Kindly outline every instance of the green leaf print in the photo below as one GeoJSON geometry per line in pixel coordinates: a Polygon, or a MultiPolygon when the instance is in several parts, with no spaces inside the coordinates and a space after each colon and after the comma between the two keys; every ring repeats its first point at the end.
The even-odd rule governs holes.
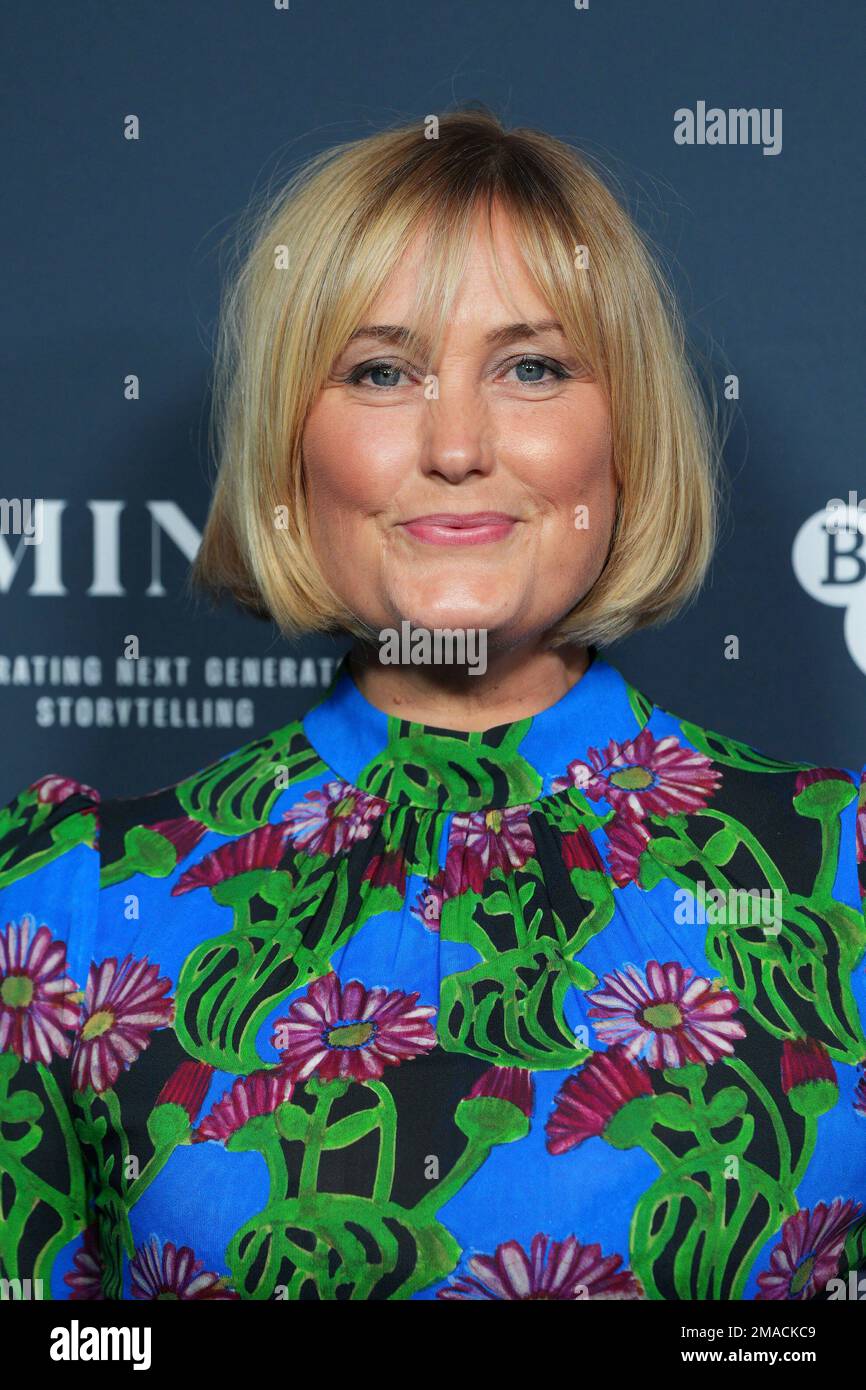
{"type": "Polygon", "coordinates": [[[327,769],[307,740],[300,723],[296,721],[222,759],[178,784],[175,790],[179,802],[189,816],[224,835],[239,835],[268,820],[270,809],[287,786],[325,773],[327,769]]]}
{"type": "Polygon", "coordinates": [[[807,768],[811,764],[786,761],[772,758],[736,739],[704,728],[696,724],[681,720],[680,725],[683,735],[694,747],[718,764],[751,772],[789,772],[807,768]]]}
{"type": "Polygon", "coordinates": [[[229,1140],[228,1148],[258,1149],[266,1158],[270,1179],[269,1203],[236,1232],[226,1251],[234,1287],[247,1299],[298,1299],[308,1284],[318,1299],[406,1299],[452,1272],[460,1259],[460,1245],[438,1219],[438,1211],[481,1166],[493,1146],[523,1138],[529,1122],[517,1106],[506,1100],[484,1097],[463,1099],[454,1118],[467,1139],[464,1149],[449,1170],[433,1181],[426,1195],[411,1208],[392,1200],[397,1116],[394,1100],[385,1082],[309,1081],[303,1089],[315,1100],[312,1112],[293,1101],[282,1103],[274,1113],[251,1120],[229,1140]],[[350,1149],[373,1134],[377,1136],[378,1152],[369,1193],[357,1194],[326,1191],[320,1187],[320,1160],[323,1153],[350,1149]],[[286,1139],[303,1144],[303,1163],[294,1189],[286,1165],[286,1139]],[[329,1117],[334,1104],[348,1099],[360,1107],[333,1123],[329,1117]],[[400,1260],[412,1271],[398,1281],[395,1275],[400,1260]],[[376,1104],[367,1104],[371,1092],[376,1104]]]}
{"type": "Polygon", "coordinates": [[[433,745],[422,724],[405,723],[393,716],[389,718],[389,741],[386,748],[365,766],[356,783],[365,792],[397,800],[402,794],[419,808],[436,809],[446,804],[462,806],[466,810],[479,809],[502,803],[497,799],[505,786],[507,804],[520,804],[536,797],[542,784],[540,774],[517,750],[533,722],[530,718],[513,724],[500,742],[490,743],[484,733],[469,733],[464,738],[439,736],[433,745]]]}
{"type": "Polygon", "coordinates": [[[33,873],[79,843],[93,845],[97,821],[97,811],[94,805],[64,814],[62,810],[64,803],[39,802],[37,792],[28,790],[21,793],[10,806],[0,811],[0,889],[33,873]],[[48,843],[44,843],[47,829],[48,843]]]}

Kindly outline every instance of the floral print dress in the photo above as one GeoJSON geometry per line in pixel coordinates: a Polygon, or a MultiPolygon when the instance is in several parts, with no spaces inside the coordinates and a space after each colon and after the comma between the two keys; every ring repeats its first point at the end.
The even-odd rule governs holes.
{"type": "Polygon", "coordinates": [[[594,650],[588,671],[562,699],[536,716],[472,734],[387,717],[363,697],[344,666],[312,711],[171,786],[135,798],[111,799],[61,775],[43,775],[0,812],[0,1275],[44,1299],[830,1299],[866,1258],[866,777],[859,771],[780,761],[658,708],[594,650]]]}

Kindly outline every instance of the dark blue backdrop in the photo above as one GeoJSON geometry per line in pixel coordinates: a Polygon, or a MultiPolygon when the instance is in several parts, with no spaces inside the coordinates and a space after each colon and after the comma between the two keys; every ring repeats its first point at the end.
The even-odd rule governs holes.
{"type": "Polygon", "coordinates": [[[220,276],[219,246],[253,191],[325,145],[478,97],[514,124],[534,124],[596,153],[622,182],[634,213],[672,267],[693,340],[708,359],[721,395],[725,374],[736,373],[741,397],[726,451],[734,498],[710,582],[696,606],[673,626],[636,636],[606,652],[640,687],[668,708],[779,755],[859,767],[866,758],[866,539],[846,538],[851,557],[831,571],[819,514],[831,497],[865,496],[862,303],[864,226],[863,83],[866,19],[860,0],[594,0],[582,11],[566,0],[448,0],[400,6],[384,0],[292,0],[285,10],[266,0],[154,0],[132,5],[109,0],[44,0],[37,6],[6,7],[2,17],[4,361],[0,497],[45,497],[52,533],[35,569],[36,548],[0,534],[0,702],[4,731],[0,804],[41,773],[59,771],[99,786],[104,795],[139,793],[165,784],[305,710],[328,675],[325,663],[283,664],[281,685],[257,688],[206,682],[205,657],[332,657],[343,648],[323,639],[293,648],[255,620],[190,606],[181,586],[208,501],[207,382],[220,276]],[[673,113],[699,104],[782,111],[782,152],[765,156],[760,145],[678,144],[673,113]],[[153,729],[87,726],[98,697],[116,713],[123,695],[196,702],[218,697],[249,726],[153,729]],[[183,661],[153,668],[172,683],[121,691],[113,669],[128,634],[138,634],[142,655],[183,661]],[[36,683],[33,656],[96,657],[99,684],[36,683]],[[140,377],[140,400],[123,399],[127,375],[140,377]],[[124,117],[140,119],[139,140],[123,139],[124,117]],[[725,660],[725,637],[739,637],[740,660],[725,660]],[[94,583],[94,526],[98,526],[102,570],[94,583]],[[797,563],[793,541],[806,525],[797,563]]]}

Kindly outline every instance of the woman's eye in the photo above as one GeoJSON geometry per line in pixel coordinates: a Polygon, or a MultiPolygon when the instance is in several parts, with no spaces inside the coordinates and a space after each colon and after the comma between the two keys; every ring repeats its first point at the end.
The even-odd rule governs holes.
{"type": "Polygon", "coordinates": [[[526,357],[513,364],[509,370],[515,371],[517,375],[517,380],[524,384],[542,384],[551,379],[544,374],[550,373],[552,378],[561,379],[567,374],[554,363],[546,359],[526,357]]]}
{"type": "Polygon", "coordinates": [[[388,362],[362,363],[350,373],[348,380],[353,384],[358,384],[369,379],[369,384],[379,389],[390,389],[400,384],[400,379],[407,376],[406,371],[397,364],[388,362]]]}

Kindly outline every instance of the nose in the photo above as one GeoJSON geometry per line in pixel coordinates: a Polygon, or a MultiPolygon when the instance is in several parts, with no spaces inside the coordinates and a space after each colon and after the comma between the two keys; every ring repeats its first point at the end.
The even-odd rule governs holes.
{"type": "Polygon", "coordinates": [[[427,474],[437,474],[455,484],[473,473],[483,475],[491,471],[493,464],[493,452],[488,411],[479,388],[469,379],[442,375],[431,379],[430,394],[426,397],[422,431],[422,469],[427,474]]]}

